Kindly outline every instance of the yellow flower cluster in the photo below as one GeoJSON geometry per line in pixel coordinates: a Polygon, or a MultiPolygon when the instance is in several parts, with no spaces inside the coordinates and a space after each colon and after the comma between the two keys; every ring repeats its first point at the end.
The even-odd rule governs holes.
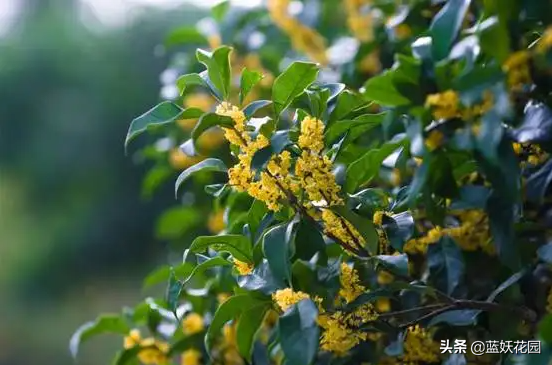
{"type": "Polygon", "coordinates": [[[429,230],[425,236],[418,238],[409,240],[404,247],[405,252],[411,254],[425,254],[429,245],[437,242],[443,237],[447,235],[454,239],[461,248],[467,251],[472,251],[480,249],[491,255],[495,253],[494,248],[491,242],[489,234],[489,227],[488,218],[483,212],[476,210],[469,210],[459,213],[458,215],[462,222],[461,226],[444,228],[437,226],[429,230]]]}
{"type": "Polygon", "coordinates": [[[340,296],[345,299],[346,303],[349,303],[353,301],[360,295],[366,291],[366,289],[360,282],[359,276],[356,270],[354,269],[346,263],[341,263],[341,273],[340,278],[341,288],[339,292],[340,296]]]}
{"type": "Polygon", "coordinates": [[[245,262],[240,261],[234,258],[233,261],[234,261],[234,265],[236,268],[240,275],[248,275],[253,271],[254,267],[253,265],[245,262]]]}
{"type": "MultiPolygon", "coordinates": [[[[528,163],[535,166],[543,163],[549,158],[549,154],[542,150],[542,149],[538,144],[528,143],[522,143],[524,144],[517,143],[513,143],[513,147],[514,151],[517,155],[523,155],[528,163]]],[[[525,165],[525,161],[523,161],[521,166],[525,165]]]]}
{"type": "Polygon", "coordinates": [[[352,348],[357,345],[362,341],[368,340],[368,334],[357,329],[365,323],[375,320],[378,316],[371,304],[367,303],[359,307],[351,313],[344,313],[340,311],[332,313],[324,313],[318,316],[318,322],[320,326],[324,331],[320,341],[320,346],[322,350],[331,352],[337,355],[344,355],[352,348]]]}
{"type": "Polygon", "coordinates": [[[311,59],[324,65],[328,63],[326,52],[326,40],[317,31],[306,26],[293,17],[289,15],[288,9],[290,0],[269,0],[267,5],[269,13],[273,22],[284,32],[290,37],[293,48],[308,55],[311,59]]]}
{"type": "Polygon", "coordinates": [[[519,91],[523,86],[531,83],[531,78],[529,64],[530,58],[530,54],[526,51],[519,51],[510,55],[508,59],[504,63],[502,67],[507,76],[507,83],[511,90],[515,91],[519,91]]]}
{"type": "Polygon", "coordinates": [[[537,44],[536,49],[538,53],[545,54],[552,46],[552,26],[549,26],[544,32],[541,36],[538,43],[537,44]]]}
{"type": "Polygon", "coordinates": [[[370,0],[345,0],[345,6],[347,13],[347,24],[352,34],[360,41],[364,43],[370,42],[374,39],[373,24],[373,18],[371,13],[368,8],[370,4],[370,0]]]}
{"type": "Polygon", "coordinates": [[[200,332],[204,330],[204,326],[203,317],[197,313],[191,313],[185,317],[182,321],[182,331],[186,336],[190,336],[200,332]]]}
{"type": "Polygon", "coordinates": [[[287,311],[290,307],[302,300],[310,298],[309,295],[300,291],[295,292],[290,287],[285,289],[279,290],[272,294],[272,298],[274,302],[278,305],[283,312],[287,311]]]}
{"type": "Polygon", "coordinates": [[[483,93],[481,103],[476,104],[469,108],[464,108],[462,114],[464,120],[468,121],[472,120],[476,120],[493,108],[494,102],[494,97],[493,93],[489,90],[485,90],[483,93]]]}
{"type": "Polygon", "coordinates": [[[322,219],[325,225],[324,231],[329,237],[336,238],[343,242],[352,247],[365,246],[365,240],[350,222],[340,217],[327,208],[322,211],[322,219]]]}
{"type": "Polygon", "coordinates": [[[358,68],[361,72],[366,73],[371,75],[375,75],[381,71],[381,64],[380,59],[379,50],[376,49],[366,55],[360,60],[358,64],[358,68]]]}
{"type": "Polygon", "coordinates": [[[432,151],[440,147],[443,143],[445,138],[444,134],[440,131],[436,129],[432,129],[425,140],[425,144],[427,148],[431,151],[432,151]]]}
{"type": "Polygon", "coordinates": [[[433,112],[433,116],[437,119],[449,119],[460,116],[460,108],[459,104],[460,102],[458,94],[452,90],[448,90],[441,93],[433,94],[427,96],[425,104],[426,107],[431,107],[433,112]]]}
{"type": "Polygon", "coordinates": [[[404,353],[401,357],[401,363],[414,365],[422,363],[422,364],[429,363],[438,363],[440,360],[440,351],[439,346],[432,338],[429,332],[417,325],[408,328],[404,343],[404,353]]]}
{"type": "Polygon", "coordinates": [[[201,363],[201,356],[202,356],[201,352],[197,350],[192,348],[184,351],[181,356],[181,365],[200,365],[201,363]]]}
{"type": "Polygon", "coordinates": [[[151,337],[142,339],[139,330],[133,329],[124,339],[124,348],[129,349],[138,346],[142,347],[137,356],[141,363],[145,365],[161,365],[168,364],[169,360],[168,356],[169,344],[151,337]]]}

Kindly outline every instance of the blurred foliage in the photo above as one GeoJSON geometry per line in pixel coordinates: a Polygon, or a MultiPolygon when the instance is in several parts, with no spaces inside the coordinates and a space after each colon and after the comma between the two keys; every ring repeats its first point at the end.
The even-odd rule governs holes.
{"type": "Polygon", "coordinates": [[[196,52],[175,53],[172,65],[165,73],[164,101],[131,121],[124,148],[154,165],[143,182],[146,195],[165,185],[173,170],[182,171],[176,180],[174,192],[182,205],[162,213],[157,234],[184,251],[182,260],[157,269],[144,280],[147,287],[167,282],[165,298],[149,298],[117,315],[103,315],[76,330],[69,347],[76,357],[80,343],[98,334],[113,333],[124,336],[123,349],[116,355],[115,364],[290,364],[548,364],[552,349],[550,316],[552,311],[550,196],[552,177],[552,116],[549,84],[552,48],[551,3],[539,1],[475,1],[463,0],[434,1],[306,1],[268,0],[266,8],[236,9],[224,2],[212,9],[212,19],[176,29],[167,37],[166,46],[201,46],[196,52]],[[468,346],[474,341],[502,340],[514,344],[533,339],[541,341],[539,355],[473,354],[468,346]],[[439,348],[460,338],[468,342],[467,354],[449,354],[439,348]],[[213,235],[188,240],[188,234],[207,224],[213,235]],[[155,142],[138,149],[134,142],[147,136],[155,142]]]}

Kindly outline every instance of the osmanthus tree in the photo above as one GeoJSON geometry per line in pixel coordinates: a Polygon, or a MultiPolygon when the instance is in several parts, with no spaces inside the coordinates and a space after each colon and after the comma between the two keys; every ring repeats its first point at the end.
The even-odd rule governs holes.
{"type": "MultiPolygon", "coordinates": [[[[552,83],[552,3],[540,0],[364,1],[360,0],[289,2],[285,0],[269,0],[266,9],[238,10],[223,3],[212,10],[219,33],[202,33],[190,28],[177,29],[169,38],[171,43],[209,42],[211,50],[196,50],[197,65],[177,79],[178,96],[154,107],[131,123],[126,144],[142,133],[169,137],[176,149],[147,147],[147,155],[183,170],[175,181],[175,195],[210,196],[215,215],[210,224],[213,235],[200,235],[187,242],[182,261],[159,269],[146,279],[148,285],[167,280],[166,298],[149,298],[117,315],[104,315],[78,329],[70,343],[75,355],[80,342],[100,333],[118,333],[125,336],[115,363],[170,364],[456,364],[548,364],[552,353],[551,241],[552,117],[550,92],[552,83]],[[472,353],[470,345],[479,340],[499,348],[484,355],[472,353]],[[527,354],[527,340],[540,340],[540,354],[527,354]],[[467,352],[449,353],[456,340],[466,340],[467,352]]],[[[177,215],[176,224],[188,225],[187,218],[177,215]]],[[[197,215],[207,215],[206,208],[198,203],[197,215]]]]}

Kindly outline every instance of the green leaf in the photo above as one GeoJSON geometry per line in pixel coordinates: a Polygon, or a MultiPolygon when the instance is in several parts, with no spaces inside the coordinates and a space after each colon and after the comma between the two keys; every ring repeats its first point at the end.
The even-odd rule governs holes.
{"type": "Polygon", "coordinates": [[[321,256],[318,258],[324,262],[327,260],[325,249],[326,245],[324,239],[320,231],[316,225],[316,223],[308,219],[302,219],[299,223],[295,240],[295,255],[298,259],[309,260],[317,253],[321,256]]]}
{"type": "Polygon", "coordinates": [[[494,192],[487,202],[487,209],[490,229],[493,239],[493,244],[495,245],[500,261],[513,270],[518,270],[520,266],[520,259],[518,246],[515,237],[515,205],[503,199],[494,192]]]}
{"type": "Polygon", "coordinates": [[[170,277],[168,282],[167,287],[165,298],[168,306],[174,315],[178,320],[176,312],[179,304],[180,296],[182,285],[174,273],[174,271],[171,271],[170,277]]]}
{"type": "Polygon", "coordinates": [[[228,252],[238,260],[247,263],[253,263],[252,245],[248,238],[242,235],[220,235],[216,236],[200,236],[195,239],[190,247],[190,250],[197,253],[204,252],[209,248],[219,252],[228,252]]]}
{"type": "Polygon", "coordinates": [[[73,357],[76,358],[78,351],[80,345],[91,338],[98,335],[112,333],[125,335],[129,333],[130,329],[125,320],[120,315],[108,314],[99,316],[95,321],[88,322],[79,327],[70,340],[69,348],[73,357]]]}
{"type": "Polygon", "coordinates": [[[195,165],[190,167],[181,173],[178,177],[175,184],[175,196],[178,196],[178,191],[180,187],[189,177],[198,172],[203,171],[227,172],[228,170],[225,164],[221,160],[213,158],[209,158],[200,162],[195,165]]]}
{"type": "Polygon", "coordinates": [[[548,189],[552,182],[552,159],[550,159],[527,179],[526,188],[526,195],[528,200],[535,203],[540,204],[542,203],[546,193],[548,189]]]}
{"type": "Polygon", "coordinates": [[[251,71],[244,67],[241,74],[240,86],[239,101],[241,106],[246,97],[253,88],[257,84],[263,79],[263,75],[259,72],[255,71],[251,71]]]}
{"type": "Polygon", "coordinates": [[[192,131],[191,136],[195,147],[197,150],[197,142],[200,136],[207,130],[215,126],[219,126],[228,128],[232,128],[234,126],[234,122],[231,118],[227,116],[223,116],[215,113],[204,113],[200,118],[192,131]]]}
{"type": "Polygon", "coordinates": [[[175,83],[179,90],[181,96],[188,87],[199,86],[209,89],[209,85],[205,81],[201,74],[193,73],[191,74],[186,74],[179,77],[175,83]]]}
{"type": "Polygon", "coordinates": [[[348,166],[346,174],[346,192],[354,192],[361,184],[365,184],[369,182],[378,175],[380,167],[385,159],[402,145],[398,143],[387,143],[376,149],[372,149],[348,166]]]}
{"type": "Polygon", "coordinates": [[[210,258],[194,267],[187,277],[182,280],[182,287],[184,287],[194,276],[204,272],[209,269],[216,267],[233,266],[233,264],[227,260],[220,256],[216,256],[211,258],[210,258]]]}
{"type": "Polygon", "coordinates": [[[254,307],[242,313],[239,319],[236,330],[237,338],[237,345],[239,353],[250,363],[254,343],[256,336],[262,325],[267,312],[271,307],[271,303],[265,303],[254,307]]]}
{"type": "Polygon", "coordinates": [[[289,284],[291,281],[290,244],[291,244],[290,239],[286,233],[289,226],[288,224],[283,224],[272,228],[266,232],[263,238],[263,249],[264,255],[267,259],[271,271],[277,278],[288,282],[289,284]]]}
{"type": "Polygon", "coordinates": [[[316,80],[319,70],[317,64],[295,61],[275,79],[272,90],[272,97],[276,119],[278,119],[280,115],[292,102],[295,98],[304,92],[304,90],[316,80]]]}
{"type": "Polygon", "coordinates": [[[174,272],[175,276],[180,279],[188,276],[190,272],[194,269],[194,265],[189,262],[185,262],[175,267],[171,267],[167,265],[162,266],[155,270],[150,273],[144,280],[143,285],[143,289],[146,289],[152,286],[162,283],[167,282],[170,278],[172,272],[174,272]]]}
{"type": "Polygon", "coordinates": [[[402,251],[403,246],[412,236],[414,232],[414,228],[415,224],[414,219],[410,212],[404,212],[393,215],[390,217],[385,216],[383,222],[385,231],[390,242],[391,246],[400,251],[402,251]]]}
{"type": "Polygon", "coordinates": [[[275,291],[284,287],[285,287],[284,283],[273,275],[266,259],[263,259],[261,263],[257,265],[251,274],[245,276],[241,276],[238,280],[239,287],[245,289],[249,291],[259,291],[267,295],[269,295],[275,291]]]}
{"type": "Polygon", "coordinates": [[[404,96],[398,91],[393,83],[393,71],[388,70],[379,75],[368,79],[364,86],[365,90],[362,94],[369,99],[383,106],[401,106],[411,104],[410,100],[404,96]]]}
{"type": "Polygon", "coordinates": [[[547,342],[548,344],[552,344],[552,314],[547,314],[540,322],[538,326],[539,334],[543,341],[547,342]]]}
{"type": "Polygon", "coordinates": [[[164,101],[140,116],[136,118],[131,122],[125,141],[125,151],[130,142],[149,128],[166,124],[171,123],[180,118],[181,116],[185,119],[194,117],[197,113],[198,109],[188,109],[185,111],[177,105],[168,101],[164,101]]]}
{"type": "Polygon", "coordinates": [[[313,362],[318,352],[319,338],[320,332],[317,321],[318,311],[317,307],[311,300],[305,299],[295,305],[280,317],[278,326],[280,343],[286,359],[289,365],[308,365],[313,362]]]}
{"type": "Polygon", "coordinates": [[[428,325],[430,327],[436,325],[440,323],[446,323],[453,326],[468,326],[472,325],[476,323],[477,316],[483,311],[479,310],[473,310],[453,310],[442,313],[432,318],[428,325]]]}
{"type": "Polygon", "coordinates": [[[368,104],[368,103],[361,94],[355,93],[349,90],[344,90],[337,98],[336,105],[330,115],[330,119],[327,126],[330,127],[332,126],[334,122],[347,118],[351,118],[357,111],[365,108],[368,104]]]}
{"type": "Polygon", "coordinates": [[[211,8],[211,12],[213,17],[217,22],[221,22],[224,18],[230,7],[230,1],[225,0],[211,8]]]}
{"type": "Polygon", "coordinates": [[[113,365],[125,365],[129,363],[130,361],[135,360],[139,352],[143,350],[144,349],[143,347],[138,345],[128,349],[124,349],[124,350],[118,352],[113,362],[113,365]]]}
{"type": "Polygon", "coordinates": [[[352,120],[340,120],[332,124],[331,127],[327,129],[324,136],[326,145],[330,145],[341,136],[348,132],[347,140],[352,142],[365,133],[381,124],[385,119],[386,113],[382,113],[378,114],[364,114],[352,120]]]}
{"type": "Polygon", "coordinates": [[[353,225],[355,229],[359,232],[366,242],[366,248],[370,254],[374,255],[378,252],[379,240],[379,236],[376,230],[374,225],[371,220],[364,217],[358,215],[350,210],[344,206],[334,206],[330,208],[330,209],[349,222],[353,225]]]}
{"type": "Polygon", "coordinates": [[[205,346],[208,354],[210,354],[212,344],[215,338],[220,332],[223,327],[227,322],[236,318],[243,312],[248,310],[263,303],[263,300],[246,294],[239,294],[231,297],[221,304],[216,311],[212,321],[208,328],[205,338],[205,346]]]}
{"type": "Polygon", "coordinates": [[[505,281],[498,286],[488,297],[486,301],[491,302],[495,301],[496,297],[505,290],[520,280],[527,274],[527,270],[522,270],[512,275],[505,281]]]}
{"type": "Polygon", "coordinates": [[[514,130],[512,134],[516,141],[521,143],[530,142],[545,144],[552,140],[552,111],[549,107],[542,103],[530,102],[525,108],[523,120],[522,124],[514,130]]]}
{"type": "Polygon", "coordinates": [[[179,206],[166,210],[157,221],[156,226],[156,238],[163,240],[168,240],[180,238],[199,224],[201,219],[197,214],[197,210],[189,207],[181,207],[179,206]]]}
{"type": "Polygon", "coordinates": [[[490,189],[484,186],[476,185],[464,185],[459,188],[459,198],[451,203],[450,208],[452,210],[475,209],[485,209],[487,201],[491,193],[490,189]]]}
{"type": "Polygon", "coordinates": [[[402,276],[408,277],[408,256],[405,254],[398,255],[380,255],[376,256],[376,258],[382,266],[389,270],[391,273],[395,273],[402,276]]]}
{"type": "Polygon", "coordinates": [[[231,74],[230,55],[232,48],[226,46],[222,46],[211,52],[199,49],[197,50],[196,54],[197,60],[206,66],[210,81],[211,81],[217,90],[221,93],[224,100],[228,99],[231,86],[231,74]]]}
{"type": "Polygon", "coordinates": [[[467,11],[471,2],[470,0],[449,0],[434,18],[430,27],[430,31],[432,38],[432,53],[435,61],[439,61],[447,57],[450,51],[451,46],[456,39],[467,11]]]}
{"type": "Polygon", "coordinates": [[[194,27],[188,26],[183,26],[175,29],[169,33],[165,40],[165,46],[169,47],[182,44],[203,44],[207,43],[207,39],[194,27]]]}
{"type": "Polygon", "coordinates": [[[429,272],[430,273],[429,280],[434,283],[435,287],[445,292],[450,295],[459,287],[463,279],[465,268],[462,251],[455,242],[449,236],[441,238],[437,243],[428,246],[428,251],[427,256],[429,272]]]}

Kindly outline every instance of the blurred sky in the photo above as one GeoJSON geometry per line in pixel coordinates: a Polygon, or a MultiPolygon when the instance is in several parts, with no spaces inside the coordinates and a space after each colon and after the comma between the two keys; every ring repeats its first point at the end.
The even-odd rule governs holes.
{"type": "MultiPolygon", "coordinates": [[[[88,26],[97,30],[97,22],[106,27],[116,27],[126,25],[142,13],[148,6],[154,6],[167,9],[179,7],[187,3],[192,3],[197,6],[204,7],[211,7],[221,2],[220,0],[80,0],[81,4],[81,20],[88,26]]],[[[6,34],[16,22],[19,11],[24,4],[24,0],[0,0],[0,36],[6,34]]],[[[254,7],[261,4],[263,0],[231,0],[231,4],[247,7],[254,7]]]]}

